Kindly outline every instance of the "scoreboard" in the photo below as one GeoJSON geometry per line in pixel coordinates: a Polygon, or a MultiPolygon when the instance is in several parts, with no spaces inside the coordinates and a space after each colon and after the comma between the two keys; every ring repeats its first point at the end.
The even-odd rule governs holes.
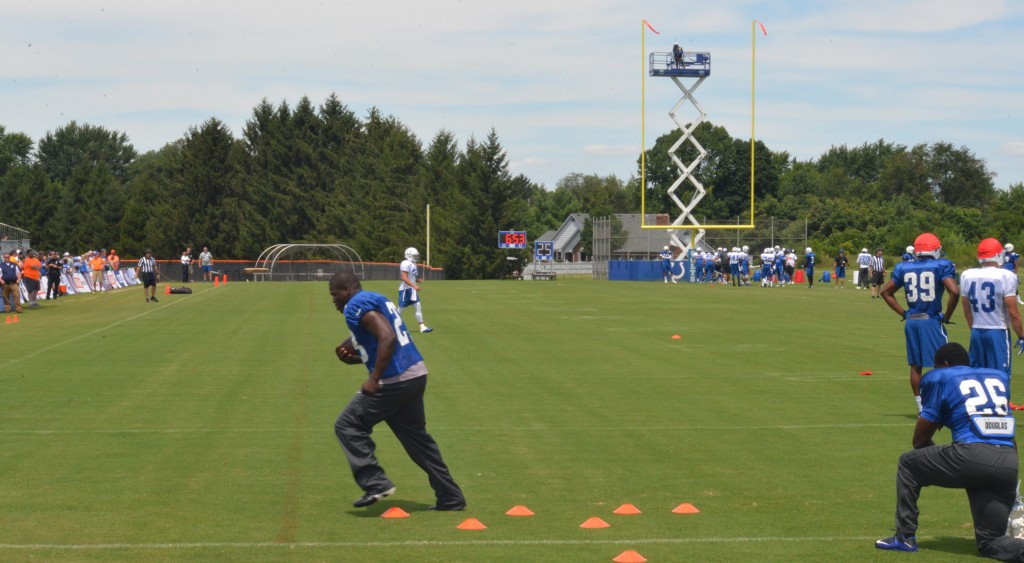
{"type": "Polygon", "coordinates": [[[545,260],[549,261],[553,259],[553,241],[535,241],[534,252],[535,260],[545,260]]]}
{"type": "Polygon", "coordinates": [[[502,249],[521,249],[526,248],[526,231],[500,231],[498,237],[498,247],[502,249]]]}

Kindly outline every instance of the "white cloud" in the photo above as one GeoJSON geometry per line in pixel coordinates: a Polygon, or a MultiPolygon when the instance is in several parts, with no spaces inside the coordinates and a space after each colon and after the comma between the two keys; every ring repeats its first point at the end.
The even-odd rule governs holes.
{"type": "Polygon", "coordinates": [[[1024,159],[1024,141],[1012,141],[1001,145],[1001,151],[1005,154],[1015,158],[1020,158],[1024,159]]]}

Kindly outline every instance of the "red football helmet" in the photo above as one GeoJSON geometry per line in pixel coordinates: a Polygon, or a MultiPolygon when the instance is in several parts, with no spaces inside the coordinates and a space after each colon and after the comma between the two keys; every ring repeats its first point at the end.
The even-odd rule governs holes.
{"type": "Polygon", "coordinates": [[[923,233],[916,238],[914,242],[914,252],[916,256],[929,256],[937,259],[941,254],[941,244],[937,236],[931,233],[923,233]]]}
{"type": "Polygon", "coordinates": [[[977,255],[980,263],[990,262],[994,262],[999,265],[1003,264],[1004,248],[1000,242],[994,238],[988,238],[981,241],[978,246],[977,255]]]}

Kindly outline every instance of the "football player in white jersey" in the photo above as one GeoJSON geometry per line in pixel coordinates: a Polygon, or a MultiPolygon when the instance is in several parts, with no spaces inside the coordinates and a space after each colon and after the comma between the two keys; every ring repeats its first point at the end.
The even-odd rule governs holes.
{"type": "Polygon", "coordinates": [[[982,241],[977,248],[980,267],[966,270],[961,276],[961,298],[967,323],[972,330],[969,350],[971,366],[1001,370],[1009,375],[1011,370],[1011,344],[1008,324],[1017,336],[1016,347],[1024,346],[1024,331],[1017,301],[1018,279],[1015,274],[1001,267],[1003,262],[1003,247],[997,239],[989,238],[982,241]]]}
{"type": "Polygon", "coordinates": [[[422,333],[432,332],[433,328],[427,327],[424,323],[421,305],[418,294],[420,288],[418,284],[419,277],[417,265],[420,255],[417,249],[409,246],[405,251],[405,258],[400,265],[401,283],[399,289],[398,311],[400,316],[405,308],[411,305],[415,306],[415,317],[422,333]]]}

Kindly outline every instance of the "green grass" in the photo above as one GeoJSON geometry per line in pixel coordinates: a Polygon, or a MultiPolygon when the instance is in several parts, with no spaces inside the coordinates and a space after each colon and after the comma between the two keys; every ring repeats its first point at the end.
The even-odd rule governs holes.
{"type": "MultiPolygon", "coordinates": [[[[426,512],[434,497],[425,479],[383,424],[375,434],[380,459],[399,492],[366,510],[350,507],[359,495],[333,433],[333,421],[365,376],[364,368],[338,363],[332,350],[348,333],[333,307],[325,283],[232,283],[217,289],[197,283],[192,296],[163,296],[159,304],[143,303],[142,289],[72,297],[20,315],[20,323],[0,327],[0,560],[377,561],[609,561],[627,548],[653,561],[895,560],[900,555],[876,552],[871,543],[893,528],[895,463],[909,444],[916,412],[907,381],[902,329],[895,314],[860,290],[798,287],[767,289],[614,282],[444,282],[424,284],[424,312],[435,333],[414,336],[431,372],[427,398],[428,424],[470,504],[464,513],[426,512]],[[584,530],[578,525],[594,515],[612,524],[607,530],[584,530]],[[472,516],[489,527],[482,531],[457,531],[456,525],[472,516]],[[527,518],[506,517],[503,512],[521,503],[537,514],[527,518]],[[623,503],[635,504],[644,514],[618,517],[612,511],[623,503]],[[696,505],[701,514],[680,516],[670,511],[684,501],[696,505]],[[394,505],[412,515],[395,521],[378,516],[394,505]]],[[[963,491],[929,489],[923,494],[920,542],[926,560],[951,561],[975,555],[970,515],[963,491]]],[[[398,284],[377,282],[366,286],[392,297],[398,284]]],[[[950,338],[966,343],[967,330],[959,317],[950,338]]]]}

